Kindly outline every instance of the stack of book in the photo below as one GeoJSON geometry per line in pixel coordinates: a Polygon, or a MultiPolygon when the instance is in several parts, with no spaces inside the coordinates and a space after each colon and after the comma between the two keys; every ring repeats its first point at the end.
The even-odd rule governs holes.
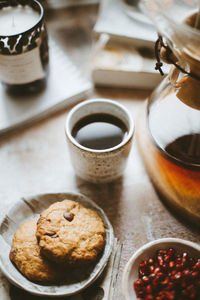
{"type": "MultiPolygon", "coordinates": [[[[155,87],[162,79],[159,72],[155,71],[154,44],[157,38],[157,33],[155,28],[151,22],[144,16],[137,6],[138,1],[131,1],[134,3],[130,6],[125,2],[129,0],[102,0],[100,6],[98,18],[94,28],[94,35],[97,40],[94,50],[94,54],[92,58],[92,79],[95,85],[108,86],[129,87],[133,87],[151,89],[155,87]]],[[[168,71],[168,66],[163,70],[166,74],[168,71]]]]}
{"type": "Polygon", "coordinates": [[[80,5],[84,5],[95,4],[99,2],[99,0],[40,0],[41,4],[46,8],[44,9],[59,9],[67,7],[75,6],[80,5]]]}

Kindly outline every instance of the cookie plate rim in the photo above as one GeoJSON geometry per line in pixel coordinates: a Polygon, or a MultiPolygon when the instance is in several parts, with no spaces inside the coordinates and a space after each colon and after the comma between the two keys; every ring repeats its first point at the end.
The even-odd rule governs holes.
{"type": "Polygon", "coordinates": [[[58,297],[65,296],[69,296],[80,292],[92,284],[100,276],[107,264],[109,258],[111,254],[114,241],[114,234],[112,226],[108,218],[102,208],[100,207],[92,200],[87,196],[77,192],[67,191],[62,193],[42,193],[35,195],[30,195],[20,198],[9,210],[0,224],[0,240],[3,245],[2,249],[0,251],[0,268],[2,272],[11,283],[16,286],[34,295],[41,296],[58,297]],[[10,246],[13,236],[13,235],[17,228],[12,229],[12,225],[17,223],[18,227],[28,219],[35,219],[35,217],[50,205],[55,202],[61,201],[67,198],[79,202],[85,206],[95,209],[99,214],[103,220],[106,231],[106,241],[104,250],[102,256],[95,266],[92,272],[87,279],[70,285],[63,284],[61,285],[43,285],[31,282],[19,272],[9,259],[10,246]],[[24,207],[24,215],[21,208],[24,207]],[[14,214],[15,220],[11,220],[14,214]],[[49,200],[45,202],[46,198],[49,200]]]}

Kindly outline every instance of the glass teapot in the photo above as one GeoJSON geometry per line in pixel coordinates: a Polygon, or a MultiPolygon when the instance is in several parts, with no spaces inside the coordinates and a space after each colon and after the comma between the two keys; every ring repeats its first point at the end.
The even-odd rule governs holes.
{"type": "Polygon", "coordinates": [[[156,44],[157,68],[162,74],[162,61],[173,64],[169,74],[154,91],[148,101],[145,119],[146,131],[148,138],[140,142],[140,148],[148,172],[159,194],[176,210],[196,224],[200,225],[200,112],[200,4],[200,0],[141,0],[140,4],[142,11],[146,13],[151,19],[156,26],[160,36],[156,44]]]}

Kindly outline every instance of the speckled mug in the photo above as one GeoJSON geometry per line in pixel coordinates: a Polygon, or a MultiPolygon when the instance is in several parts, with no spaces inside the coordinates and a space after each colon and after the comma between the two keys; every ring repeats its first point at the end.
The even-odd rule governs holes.
{"type": "Polygon", "coordinates": [[[104,99],[95,99],[91,100],[87,100],[75,106],[69,113],[67,117],[65,130],[72,163],[73,166],[77,175],[87,181],[95,183],[104,183],[112,181],[120,177],[123,173],[131,147],[134,130],[134,122],[127,109],[122,105],[115,101],[104,99]],[[76,123],[86,116],[98,113],[105,113],[110,114],[120,119],[127,127],[127,134],[119,144],[114,147],[102,150],[89,149],[79,144],[72,135],[72,130],[76,123]]]}

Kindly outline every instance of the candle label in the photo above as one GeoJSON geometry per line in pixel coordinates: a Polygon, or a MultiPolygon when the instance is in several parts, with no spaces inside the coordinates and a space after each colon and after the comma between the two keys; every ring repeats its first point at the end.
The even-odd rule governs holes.
{"type": "Polygon", "coordinates": [[[8,84],[24,84],[28,83],[44,78],[45,76],[44,70],[41,62],[40,53],[39,47],[37,47],[32,50],[25,53],[20,54],[16,55],[4,55],[0,54],[0,80],[8,84]]]}

